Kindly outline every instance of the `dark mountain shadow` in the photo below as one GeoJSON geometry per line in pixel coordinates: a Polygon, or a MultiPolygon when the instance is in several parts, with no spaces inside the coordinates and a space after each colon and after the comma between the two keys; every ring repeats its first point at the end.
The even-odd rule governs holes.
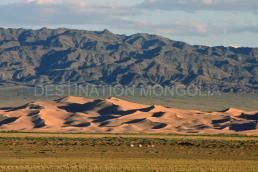
{"type": "Polygon", "coordinates": [[[106,83],[109,84],[111,84],[117,81],[118,75],[120,75],[122,73],[126,73],[128,72],[128,68],[124,68],[118,67],[120,68],[117,68],[114,70],[108,75],[104,75],[101,79],[102,80],[106,83]]]}
{"type": "Polygon", "coordinates": [[[139,54],[137,58],[140,59],[144,60],[145,59],[151,59],[160,55],[160,52],[162,48],[160,47],[159,47],[152,49],[148,50],[144,50],[143,53],[144,54],[139,54]]]}
{"type": "Polygon", "coordinates": [[[118,50],[120,45],[118,44],[111,44],[106,46],[107,50],[112,51],[117,51],[118,50]]]}
{"type": "Polygon", "coordinates": [[[20,35],[18,39],[21,45],[24,46],[47,46],[47,40],[35,40],[31,42],[29,42],[26,40],[30,37],[34,37],[33,32],[32,30],[27,30],[29,31],[26,31],[20,34],[20,35]]]}
{"type": "Polygon", "coordinates": [[[229,63],[229,61],[227,60],[219,60],[221,61],[216,61],[214,65],[219,68],[220,68],[225,65],[228,65],[229,63]]]}
{"type": "Polygon", "coordinates": [[[186,47],[187,44],[183,42],[177,41],[173,41],[175,42],[171,45],[174,47],[179,48],[177,49],[182,49],[186,47]]]}
{"type": "Polygon", "coordinates": [[[230,48],[230,50],[237,54],[249,55],[252,51],[254,49],[246,47],[241,47],[239,48],[230,48]]]}
{"type": "Polygon", "coordinates": [[[37,69],[37,73],[38,75],[42,75],[47,73],[51,71],[51,70],[55,68],[64,69],[68,67],[69,67],[69,62],[65,60],[64,61],[64,56],[65,57],[73,51],[70,47],[69,49],[56,51],[57,50],[53,50],[43,56],[39,67],[37,69]]]}
{"type": "Polygon", "coordinates": [[[136,76],[136,74],[134,73],[130,73],[129,71],[129,73],[122,77],[120,81],[118,82],[122,85],[128,85],[133,81],[136,76]]]}
{"type": "Polygon", "coordinates": [[[150,49],[150,48],[155,46],[156,47],[161,47],[166,45],[164,42],[159,39],[150,39],[152,40],[147,40],[143,42],[142,48],[145,49],[150,49]]]}
{"type": "Polygon", "coordinates": [[[1,85],[8,86],[11,81],[17,84],[61,84],[69,82],[79,83],[82,82],[98,85],[103,84],[114,85],[119,83],[128,86],[145,86],[158,84],[170,87],[172,83],[177,83],[186,87],[195,85],[203,84],[202,88],[207,91],[213,91],[230,92],[231,88],[235,92],[256,92],[258,89],[256,68],[258,63],[257,58],[257,48],[250,48],[246,47],[238,48],[220,46],[214,47],[195,45],[191,45],[183,42],[170,40],[166,38],[154,35],[140,33],[128,36],[114,34],[108,31],[100,32],[70,29],[48,29],[46,28],[37,30],[27,29],[0,29],[0,33],[1,37],[0,44],[2,48],[0,55],[2,60],[0,66],[8,77],[2,77],[1,85]],[[154,62],[155,66],[148,70],[148,64],[154,62]],[[6,67],[11,67],[7,71],[6,67]]]}

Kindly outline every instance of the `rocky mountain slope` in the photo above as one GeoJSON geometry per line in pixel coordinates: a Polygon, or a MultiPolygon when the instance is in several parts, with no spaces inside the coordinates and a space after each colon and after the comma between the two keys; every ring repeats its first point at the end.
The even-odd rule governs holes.
{"type": "Polygon", "coordinates": [[[205,46],[194,46],[181,42],[169,40],[160,36],[145,34],[137,34],[128,36],[114,34],[107,30],[99,32],[67,29],[62,28],[58,29],[49,29],[43,28],[39,30],[13,29],[6,29],[0,28],[0,85],[21,84],[60,84],[69,82],[76,83],[86,83],[101,85],[114,85],[119,84],[129,86],[153,85],[170,86],[181,86],[197,85],[205,89],[211,88],[226,91],[232,90],[237,91],[254,91],[258,90],[258,48],[209,47],[205,46]]]}
{"type": "Polygon", "coordinates": [[[217,112],[205,112],[194,110],[187,110],[177,109],[155,105],[144,105],[126,101],[117,98],[101,99],[89,99],[78,97],[70,97],[72,96],[52,101],[38,101],[30,103],[20,107],[12,108],[4,108],[0,109],[0,130],[30,131],[51,132],[100,132],[123,133],[195,133],[218,134],[234,134],[236,133],[254,135],[258,135],[257,120],[258,122],[258,112],[246,112],[242,110],[232,108],[217,112]]]}

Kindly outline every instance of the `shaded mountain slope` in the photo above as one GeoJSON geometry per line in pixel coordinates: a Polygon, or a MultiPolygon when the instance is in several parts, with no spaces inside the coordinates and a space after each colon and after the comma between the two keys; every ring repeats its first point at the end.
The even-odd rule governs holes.
{"type": "Polygon", "coordinates": [[[58,84],[70,82],[75,83],[87,83],[101,85],[112,85],[119,84],[129,86],[153,85],[170,86],[183,86],[196,85],[200,86],[204,89],[212,88],[221,90],[226,92],[230,90],[239,91],[258,91],[258,48],[244,48],[222,47],[192,46],[182,42],[173,41],[160,36],[145,34],[137,34],[128,36],[124,35],[116,35],[107,30],[99,32],[67,29],[62,28],[58,29],[49,29],[43,28],[39,30],[13,29],[6,29],[0,28],[0,85],[17,84],[58,84]]]}

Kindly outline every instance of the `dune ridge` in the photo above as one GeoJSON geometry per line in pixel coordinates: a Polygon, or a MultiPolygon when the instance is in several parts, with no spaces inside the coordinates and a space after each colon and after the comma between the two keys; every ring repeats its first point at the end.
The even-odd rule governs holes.
{"type": "Polygon", "coordinates": [[[90,99],[79,97],[71,96],[52,101],[40,101],[32,102],[20,107],[4,108],[0,108],[0,130],[5,131],[13,130],[18,131],[53,132],[99,132],[122,133],[174,133],[185,134],[189,133],[206,134],[237,134],[258,135],[258,129],[257,125],[258,117],[258,111],[248,112],[239,109],[231,108],[222,111],[214,112],[204,112],[196,110],[187,110],[165,107],[157,105],[147,105],[139,104],[119,99],[114,97],[107,99],[90,99]]]}

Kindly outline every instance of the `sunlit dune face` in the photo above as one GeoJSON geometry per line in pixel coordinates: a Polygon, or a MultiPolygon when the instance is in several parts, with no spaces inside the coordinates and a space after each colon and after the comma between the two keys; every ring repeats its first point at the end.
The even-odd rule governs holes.
{"type": "Polygon", "coordinates": [[[256,123],[253,119],[257,118],[258,112],[248,112],[238,109],[230,108],[223,111],[215,112],[205,112],[194,110],[189,110],[177,109],[155,105],[144,105],[123,100],[114,97],[107,99],[87,99],[79,97],[70,96],[52,102],[50,101],[37,101],[18,108],[9,109],[0,111],[0,114],[5,116],[0,121],[0,130],[5,130],[55,132],[69,132],[73,131],[82,132],[89,132],[140,133],[188,133],[229,134],[236,133],[258,135],[258,131],[256,123]]]}

